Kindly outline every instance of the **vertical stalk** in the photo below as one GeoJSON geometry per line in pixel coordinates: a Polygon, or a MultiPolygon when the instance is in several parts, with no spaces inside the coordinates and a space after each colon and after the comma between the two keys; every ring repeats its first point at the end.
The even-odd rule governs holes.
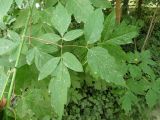
{"type": "Polygon", "coordinates": [[[152,32],[152,28],[153,29],[155,24],[154,23],[156,18],[156,14],[158,10],[158,5],[152,17],[148,31],[144,41],[143,45],[141,49],[141,51],[145,50],[146,45],[150,36],[152,32]]]}
{"type": "Polygon", "coordinates": [[[27,20],[25,26],[22,36],[21,43],[20,43],[18,52],[16,60],[15,65],[13,69],[13,75],[11,80],[11,84],[9,90],[7,101],[7,107],[11,106],[10,105],[11,95],[12,97],[13,86],[15,81],[17,70],[18,65],[19,63],[20,57],[24,42],[25,38],[25,34],[26,34],[29,22],[31,14],[31,9],[28,14],[27,20]]]}
{"type": "Polygon", "coordinates": [[[116,0],[116,9],[115,7],[116,11],[116,22],[119,24],[121,20],[121,0],[116,0]]]}

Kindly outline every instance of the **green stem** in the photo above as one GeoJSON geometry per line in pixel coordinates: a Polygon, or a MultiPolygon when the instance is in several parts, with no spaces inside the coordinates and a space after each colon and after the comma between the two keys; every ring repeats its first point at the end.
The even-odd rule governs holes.
{"type": "Polygon", "coordinates": [[[17,69],[19,63],[20,57],[24,42],[25,38],[25,34],[26,34],[29,22],[31,14],[31,11],[29,11],[27,19],[24,30],[22,36],[22,38],[21,43],[20,43],[18,52],[16,62],[13,70],[13,74],[10,87],[9,90],[7,101],[7,106],[9,109],[10,103],[10,102],[12,94],[14,82],[16,77],[17,69]]]}

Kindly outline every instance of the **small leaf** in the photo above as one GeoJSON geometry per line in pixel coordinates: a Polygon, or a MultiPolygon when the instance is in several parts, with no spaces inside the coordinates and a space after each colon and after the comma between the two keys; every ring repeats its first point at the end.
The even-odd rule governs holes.
{"type": "Polygon", "coordinates": [[[81,63],[79,61],[72,53],[67,52],[62,55],[63,61],[66,67],[67,67],[75,71],[79,72],[83,72],[83,68],[81,63]]]}
{"type": "Polygon", "coordinates": [[[108,82],[112,82],[118,85],[120,85],[125,86],[125,82],[123,78],[123,74],[118,70],[118,66],[117,66],[114,58],[110,55],[106,49],[99,47],[95,47],[91,49],[90,48],[87,54],[87,59],[89,66],[90,67],[92,72],[95,74],[96,74],[100,77],[102,78],[100,79],[106,80],[108,82]]]}
{"type": "Polygon", "coordinates": [[[35,48],[35,57],[34,61],[36,66],[39,71],[40,71],[43,66],[46,62],[49,62],[47,61],[51,59],[54,58],[50,55],[46,53],[39,51],[39,49],[35,48]]]}
{"type": "Polygon", "coordinates": [[[58,35],[53,33],[48,33],[44,34],[41,36],[39,38],[45,41],[46,41],[47,44],[47,41],[50,42],[57,42],[62,38],[58,35]]]}
{"type": "Polygon", "coordinates": [[[93,8],[90,1],[88,0],[67,0],[66,7],[69,13],[74,15],[75,19],[79,22],[86,22],[89,16],[93,11],[93,8]]]}
{"type": "Polygon", "coordinates": [[[127,44],[132,43],[132,39],[138,35],[138,30],[136,26],[128,25],[124,22],[123,22],[118,26],[117,27],[107,40],[106,43],[118,44],[119,45],[127,44]]]}
{"type": "Polygon", "coordinates": [[[107,8],[111,8],[112,6],[111,7],[111,2],[110,2],[106,0],[90,0],[95,7],[104,8],[102,9],[107,8]]]}
{"type": "Polygon", "coordinates": [[[106,18],[104,24],[104,28],[102,34],[103,41],[104,40],[108,40],[108,39],[112,33],[114,29],[116,21],[115,22],[116,14],[115,16],[115,11],[112,11],[106,18]]]}
{"type": "Polygon", "coordinates": [[[149,107],[151,108],[157,103],[158,97],[157,93],[151,89],[149,89],[146,95],[146,101],[149,107]]]}
{"type": "Polygon", "coordinates": [[[31,65],[33,60],[34,60],[36,49],[34,48],[32,49],[31,49],[27,52],[26,59],[28,65],[31,65]]]}
{"type": "Polygon", "coordinates": [[[65,41],[70,41],[74,40],[83,35],[83,31],[79,29],[75,29],[77,30],[72,30],[66,33],[63,38],[65,41]]]}
{"type": "Polygon", "coordinates": [[[0,55],[2,55],[6,54],[10,52],[14,49],[16,45],[11,41],[6,39],[0,38],[0,55]]]}
{"type": "Polygon", "coordinates": [[[67,30],[70,24],[71,20],[71,16],[69,15],[67,11],[61,3],[59,3],[56,7],[56,8],[53,12],[53,14],[51,20],[51,21],[53,25],[58,31],[61,35],[62,37],[64,34],[67,30]]]}
{"type": "Polygon", "coordinates": [[[57,57],[55,58],[50,59],[46,64],[43,64],[45,65],[41,68],[40,73],[38,79],[39,80],[41,80],[45,78],[53,72],[56,68],[60,60],[60,57],[57,57]]]}
{"type": "Polygon", "coordinates": [[[131,77],[136,78],[141,78],[142,76],[141,68],[139,66],[133,65],[130,64],[129,66],[128,64],[129,70],[131,77]]]}
{"type": "Polygon", "coordinates": [[[103,29],[104,16],[101,9],[98,9],[94,11],[93,14],[90,15],[87,21],[84,26],[84,30],[85,38],[89,45],[90,44],[97,42],[101,37],[101,33],[103,29]]]}
{"type": "Polygon", "coordinates": [[[58,115],[58,120],[61,120],[64,110],[64,106],[67,102],[67,91],[69,86],[70,88],[70,76],[68,70],[61,61],[61,62],[58,66],[56,70],[56,74],[54,78],[50,81],[49,88],[50,93],[51,91],[51,104],[55,111],[58,115]]]}
{"type": "Polygon", "coordinates": [[[122,103],[122,107],[125,111],[127,114],[130,110],[131,112],[131,105],[132,107],[133,103],[137,103],[138,99],[137,98],[132,92],[129,91],[125,93],[125,94],[121,99],[122,103]]]}

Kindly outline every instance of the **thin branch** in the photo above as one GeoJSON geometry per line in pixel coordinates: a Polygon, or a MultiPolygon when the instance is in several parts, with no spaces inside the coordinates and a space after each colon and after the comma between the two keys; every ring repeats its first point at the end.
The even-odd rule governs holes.
{"type": "Polygon", "coordinates": [[[10,106],[10,102],[13,90],[13,88],[16,76],[17,72],[17,69],[19,62],[21,54],[21,53],[23,46],[25,38],[25,34],[26,34],[29,22],[31,15],[32,14],[31,11],[29,11],[27,19],[24,30],[22,36],[21,43],[20,43],[18,52],[16,60],[15,65],[13,69],[13,76],[12,77],[10,86],[7,100],[7,105],[8,109],[10,106]]]}
{"type": "Polygon", "coordinates": [[[62,46],[60,45],[55,42],[54,42],[47,40],[39,38],[28,36],[24,36],[27,38],[34,39],[34,40],[42,42],[46,44],[52,44],[57,46],[60,47],[62,46]]]}
{"type": "Polygon", "coordinates": [[[85,46],[73,45],[63,45],[63,47],[77,47],[89,49],[87,48],[89,47],[85,46]]]}
{"type": "Polygon", "coordinates": [[[156,15],[158,10],[158,4],[157,7],[153,15],[149,28],[145,39],[143,45],[141,49],[141,51],[145,50],[145,47],[147,43],[153,29],[156,15]]]}

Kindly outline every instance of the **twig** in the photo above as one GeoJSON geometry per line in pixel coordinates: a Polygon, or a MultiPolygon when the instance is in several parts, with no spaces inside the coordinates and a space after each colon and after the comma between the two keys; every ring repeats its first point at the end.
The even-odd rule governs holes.
{"type": "Polygon", "coordinates": [[[51,44],[55,45],[59,47],[61,47],[61,45],[60,45],[55,42],[54,42],[47,40],[39,38],[28,36],[24,36],[31,39],[34,39],[38,41],[42,42],[46,44],[51,44]]]}
{"type": "Polygon", "coordinates": [[[148,31],[146,37],[144,41],[144,43],[141,49],[141,51],[145,50],[145,47],[147,43],[153,29],[155,20],[156,14],[158,10],[158,4],[157,7],[152,18],[148,31]]]}

